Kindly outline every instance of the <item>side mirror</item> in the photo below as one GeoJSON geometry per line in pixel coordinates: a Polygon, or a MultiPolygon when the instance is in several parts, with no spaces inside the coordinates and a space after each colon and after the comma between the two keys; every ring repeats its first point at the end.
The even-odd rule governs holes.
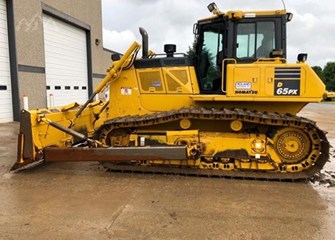
{"type": "Polygon", "coordinates": [[[121,58],[120,54],[116,53],[114,53],[111,55],[111,59],[113,62],[116,61],[120,60],[121,58]]]}
{"type": "Polygon", "coordinates": [[[195,35],[199,35],[198,25],[196,22],[193,26],[193,34],[195,35]]]}

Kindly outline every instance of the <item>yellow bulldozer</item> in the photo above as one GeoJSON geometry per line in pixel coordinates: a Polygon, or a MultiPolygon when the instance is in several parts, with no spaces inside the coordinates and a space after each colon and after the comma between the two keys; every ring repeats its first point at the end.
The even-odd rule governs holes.
{"type": "Polygon", "coordinates": [[[194,47],[188,55],[176,53],[176,45],[168,44],[164,46],[165,54],[154,54],[148,47],[148,33],[141,27],[142,46],[135,41],[123,55],[114,54],[106,76],[84,105],[74,103],[56,108],[22,111],[18,144],[18,158],[11,170],[21,169],[38,162],[73,161],[99,161],[107,170],[118,171],[173,173],[191,175],[219,176],[239,178],[289,180],[308,179],[321,170],[329,158],[329,144],[323,131],[319,129],[313,121],[297,116],[298,112],[310,102],[319,102],[327,96],[324,84],[312,69],[306,62],[307,54],[299,54],[296,63],[288,63],[286,59],[286,25],[294,16],[285,10],[265,11],[237,11],[221,12],[215,4],[211,3],[208,7],[213,16],[197,21],[193,30],[195,36],[194,47]],[[96,96],[108,90],[109,100],[97,100],[96,96]],[[142,47],[142,57],[137,56],[142,47]]]}

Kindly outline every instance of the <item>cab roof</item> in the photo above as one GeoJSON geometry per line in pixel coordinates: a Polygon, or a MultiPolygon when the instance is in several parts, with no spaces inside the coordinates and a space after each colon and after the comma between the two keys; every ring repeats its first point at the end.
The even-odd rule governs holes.
{"type": "Polygon", "coordinates": [[[232,11],[224,12],[219,11],[215,12],[212,16],[198,20],[199,22],[202,21],[211,20],[219,17],[224,16],[228,17],[228,19],[234,19],[239,20],[243,18],[253,18],[259,16],[271,16],[286,15],[286,10],[274,10],[254,11],[243,11],[236,10],[232,11]]]}

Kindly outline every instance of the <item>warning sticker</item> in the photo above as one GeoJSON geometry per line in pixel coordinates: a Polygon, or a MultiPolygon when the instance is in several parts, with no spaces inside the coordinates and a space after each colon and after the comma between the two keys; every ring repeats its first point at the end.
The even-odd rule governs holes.
{"type": "Polygon", "coordinates": [[[121,87],[121,95],[132,95],[132,88],[130,87],[121,87]]]}

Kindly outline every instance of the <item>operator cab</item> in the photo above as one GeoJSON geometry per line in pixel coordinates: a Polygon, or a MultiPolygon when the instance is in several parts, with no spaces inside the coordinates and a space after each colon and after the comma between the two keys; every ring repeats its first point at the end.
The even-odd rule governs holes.
{"type": "Polygon", "coordinates": [[[201,93],[210,94],[225,94],[225,69],[227,65],[232,62],[239,63],[252,63],[267,58],[279,57],[286,58],[286,22],[291,20],[292,14],[286,14],[285,10],[262,12],[241,12],[237,11],[225,13],[220,12],[214,3],[207,6],[214,16],[209,18],[198,21],[194,28],[195,40],[195,65],[201,93]]]}

